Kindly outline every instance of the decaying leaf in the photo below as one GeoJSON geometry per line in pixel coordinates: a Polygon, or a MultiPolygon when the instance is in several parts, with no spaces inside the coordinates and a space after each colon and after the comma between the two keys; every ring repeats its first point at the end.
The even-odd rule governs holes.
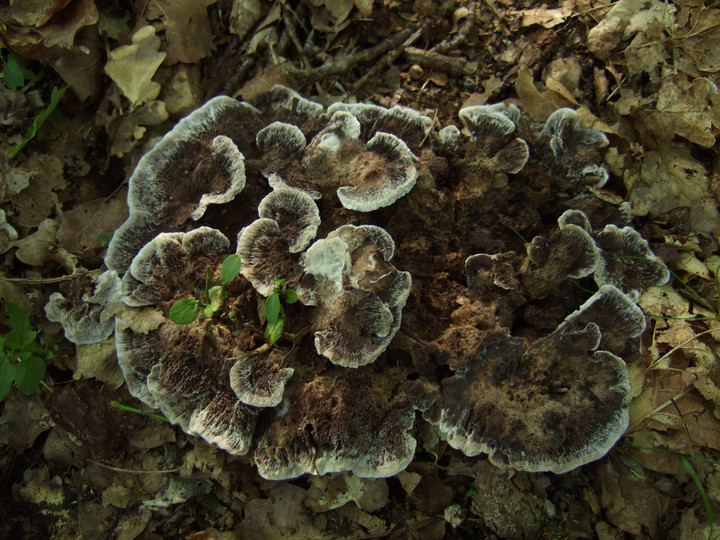
{"type": "Polygon", "coordinates": [[[20,227],[37,227],[43,219],[51,216],[55,208],[56,202],[56,192],[65,188],[67,184],[63,175],[63,164],[57,156],[49,155],[33,154],[25,161],[6,169],[8,196],[15,206],[15,214],[12,219],[15,226],[20,227]]]}
{"type": "Polygon", "coordinates": [[[521,67],[515,85],[515,89],[520,100],[519,104],[522,110],[528,114],[535,121],[545,121],[549,115],[558,108],[567,106],[568,102],[555,92],[548,90],[539,90],[533,80],[533,75],[531,71],[525,67],[521,67]]]}
{"type": "Polygon", "coordinates": [[[622,530],[633,535],[640,536],[644,531],[648,531],[651,538],[656,538],[660,530],[660,518],[665,512],[669,506],[670,498],[662,492],[653,480],[642,474],[642,469],[637,465],[635,470],[617,460],[608,460],[600,466],[598,476],[601,486],[601,503],[610,522],[622,530]]]}
{"type": "Polygon", "coordinates": [[[121,157],[134,149],[144,137],[148,126],[158,125],[168,119],[168,114],[164,101],[152,100],[144,104],[131,113],[113,120],[108,130],[111,141],[110,149],[112,155],[121,157]]]}
{"type": "Polygon", "coordinates": [[[161,90],[161,85],[151,80],[153,76],[166,57],[166,53],[159,51],[161,40],[156,36],[154,27],[148,25],[138,30],[132,37],[132,44],[119,47],[111,51],[104,69],[134,106],[156,98],[161,90]]]}
{"type": "Polygon", "coordinates": [[[102,234],[110,235],[127,217],[126,191],[121,189],[121,192],[108,200],[104,199],[99,199],[82,203],[62,213],[60,224],[57,234],[57,240],[62,247],[71,252],[79,253],[89,249],[97,249],[104,244],[102,234]]]}
{"type": "Polygon", "coordinates": [[[172,65],[178,62],[194,63],[210,55],[214,47],[212,32],[207,14],[207,7],[214,4],[217,0],[155,0],[149,4],[145,17],[149,21],[161,19],[165,27],[165,36],[167,43],[167,52],[166,65],[172,65]]]}
{"type": "Polygon", "coordinates": [[[69,273],[73,272],[77,262],[76,259],[65,250],[57,247],[56,236],[58,225],[57,221],[53,219],[47,218],[40,223],[36,232],[10,244],[10,247],[17,247],[15,254],[17,259],[26,264],[33,266],[42,266],[54,261],[61,266],[69,273]]]}
{"type": "Polygon", "coordinates": [[[113,336],[111,338],[102,342],[93,344],[76,346],[76,355],[77,365],[74,371],[73,378],[77,380],[83,378],[95,378],[107,384],[110,388],[115,389],[119,388],[124,383],[124,379],[117,362],[115,354],[115,342],[113,336]]]}
{"type": "Polygon", "coordinates": [[[94,0],[58,0],[47,2],[14,1],[0,12],[0,26],[2,26],[4,41],[18,54],[27,58],[39,58],[56,57],[69,51],[80,52],[80,48],[75,43],[75,36],[81,28],[98,23],[98,13],[94,0]]]}
{"type": "Polygon", "coordinates": [[[261,18],[263,14],[263,3],[259,0],[234,0],[230,17],[230,31],[241,39],[244,38],[261,18]]]}
{"type": "Polygon", "coordinates": [[[544,7],[527,9],[517,13],[522,16],[521,26],[529,26],[537,24],[547,28],[552,28],[563,23],[568,16],[573,12],[567,4],[561,8],[555,9],[549,9],[544,7]]]}
{"type": "Polygon", "coordinates": [[[678,207],[688,207],[690,211],[690,226],[696,231],[710,234],[720,230],[720,214],[718,210],[718,203],[715,199],[710,188],[710,181],[704,166],[692,156],[689,148],[685,145],[670,143],[659,143],[659,150],[645,152],[640,171],[627,171],[625,179],[625,184],[628,190],[628,199],[632,205],[634,214],[656,216],[678,207]]]}
{"type": "Polygon", "coordinates": [[[713,125],[713,115],[717,115],[712,98],[718,94],[717,86],[709,79],[702,77],[692,80],[682,73],[665,82],[659,91],[656,112],[648,112],[644,120],[651,123],[657,133],[666,140],[671,140],[674,135],[679,135],[701,146],[710,147],[715,144],[715,136],[712,131],[713,125]]]}

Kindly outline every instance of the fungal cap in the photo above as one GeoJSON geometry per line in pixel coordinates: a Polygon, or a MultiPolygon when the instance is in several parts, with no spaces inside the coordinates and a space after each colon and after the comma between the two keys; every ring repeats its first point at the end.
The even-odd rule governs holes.
{"type": "Polygon", "coordinates": [[[644,290],[651,286],[659,286],[665,284],[670,278],[670,271],[657,257],[651,250],[647,241],[634,229],[628,226],[621,228],[609,223],[603,230],[596,233],[595,238],[598,245],[602,251],[602,261],[594,276],[596,283],[600,286],[607,284],[615,285],[636,302],[644,290]]]}
{"type": "Polygon", "coordinates": [[[241,355],[230,370],[230,385],[240,401],[254,407],[274,407],[281,403],[286,382],[294,373],[294,368],[278,368],[283,356],[275,348],[267,358],[261,358],[257,356],[241,355]]]}
{"type": "Polygon", "coordinates": [[[266,297],[272,294],[276,279],[287,278],[288,244],[278,224],[275,220],[267,218],[260,218],[241,230],[238,235],[237,246],[237,253],[241,258],[242,262],[241,273],[253,286],[259,293],[266,297]]]}
{"type": "Polygon", "coordinates": [[[409,272],[399,272],[388,262],[394,251],[394,243],[388,233],[379,227],[368,225],[359,226],[345,225],[330,233],[326,239],[320,240],[308,249],[302,263],[306,273],[315,276],[315,286],[300,299],[318,306],[315,324],[315,339],[316,351],[336,364],[346,367],[358,367],[373,362],[387,347],[400,327],[402,310],[411,289],[411,278],[409,272]]]}
{"type": "Polygon", "coordinates": [[[443,381],[443,402],[440,408],[439,427],[447,436],[448,443],[471,457],[485,452],[493,463],[501,467],[534,472],[547,471],[563,473],[600,458],[605,455],[626,430],[629,422],[628,404],[630,397],[629,376],[624,362],[614,354],[597,349],[601,336],[598,326],[589,322],[584,328],[559,327],[555,332],[538,340],[526,351],[522,339],[506,336],[489,343],[472,363],[470,369],[443,381]]]}
{"type": "Polygon", "coordinates": [[[548,117],[541,133],[542,137],[549,140],[550,147],[557,161],[564,153],[573,151],[579,147],[590,145],[600,147],[607,146],[609,142],[605,134],[597,130],[586,128],[579,124],[577,111],[569,108],[562,108],[556,110],[548,117]]]}
{"type": "Polygon", "coordinates": [[[313,199],[306,193],[300,190],[291,188],[279,188],[270,193],[258,205],[258,215],[262,218],[272,219],[276,222],[288,242],[290,253],[298,253],[305,249],[315,237],[319,226],[321,222],[318,208],[313,199]]]}
{"type": "Polygon", "coordinates": [[[60,292],[52,293],[44,309],[48,320],[60,323],[68,340],[76,344],[89,344],[98,343],[110,337],[114,330],[115,324],[114,317],[108,308],[111,304],[120,301],[122,293],[122,285],[116,271],[108,270],[98,276],[92,276],[90,279],[93,292],[83,294],[80,298],[68,299],[60,292]]]}
{"type": "Polygon", "coordinates": [[[182,284],[201,255],[216,254],[218,257],[229,249],[230,243],[226,236],[219,231],[208,227],[200,227],[186,233],[161,233],[142,248],[132,261],[130,268],[123,278],[123,301],[130,306],[137,307],[157,304],[164,292],[175,289],[176,284],[182,284]]]}
{"type": "Polygon", "coordinates": [[[372,211],[392,204],[397,200],[407,194],[414,187],[418,174],[414,164],[418,160],[403,141],[395,136],[387,133],[377,132],[366,146],[368,153],[367,159],[361,158],[362,163],[358,165],[359,170],[355,171],[354,185],[340,187],[337,191],[338,198],[344,207],[353,210],[364,212],[372,211]]]}
{"type": "Polygon", "coordinates": [[[161,230],[161,225],[178,227],[191,219],[198,220],[203,216],[209,205],[230,202],[245,186],[244,157],[229,137],[217,133],[220,127],[230,120],[256,117],[258,112],[254,107],[225,96],[219,96],[212,99],[183,119],[141,158],[129,181],[128,200],[130,215],[126,221],[115,233],[108,246],[105,262],[109,269],[124,273],[137,252],[161,230]]]}
{"type": "Polygon", "coordinates": [[[297,126],[279,121],[275,121],[259,131],[256,136],[256,143],[259,149],[264,152],[272,150],[279,150],[290,156],[299,154],[306,147],[306,139],[303,133],[297,126]]]}

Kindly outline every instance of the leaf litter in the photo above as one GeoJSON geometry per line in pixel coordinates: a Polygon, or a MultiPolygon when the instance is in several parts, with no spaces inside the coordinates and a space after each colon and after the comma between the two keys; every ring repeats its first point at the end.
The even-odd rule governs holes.
{"type": "Polygon", "coordinates": [[[22,85],[11,70],[0,81],[0,101],[5,106],[0,204],[18,237],[8,239],[0,285],[4,300],[17,302],[29,315],[43,347],[59,346],[44,388],[29,397],[14,391],[0,411],[0,466],[6,484],[2,531],[28,535],[91,536],[98,530],[119,530],[118,538],[363,537],[471,538],[480,535],[555,537],[559,536],[719,538],[714,518],[720,514],[720,393],[718,289],[719,234],[717,155],[712,154],[720,128],[720,8],[695,0],[679,4],[624,0],[612,4],[566,1],[557,9],[510,1],[434,6],[426,2],[321,1],[136,2],[132,11],[110,2],[77,0],[41,6],[16,2],[0,11],[3,46],[25,60],[22,85]],[[42,307],[58,281],[99,266],[108,235],[126,218],[124,184],[141,155],[180,117],[218,92],[249,97],[276,82],[293,85],[305,95],[341,95],[344,99],[371,100],[386,106],[402,104],[426,111],[443,125],[470,96],[480,104],[509,98],[538,122],[563,105],[579,109],[581,123],[607,133],[614,143],[605,158],[614,178],[604,196],[629,201],[654,249],[677,275],[670,285],[648,290],[639,303],[648,315],[641,365],[630,365],[633,390],[630,431],[609,457],[566,475],[500,473],[485,460],[469,460],[419,429],[422,446],[410,468],[395,478],[369,481],[342,474],[277,483],[262,481],[246,460],[234,458],[149,417],[111,408],[111,401],[132,402],[118,376],[112,343],[75,347],[63,340],[56,325],[42,319],[42,307]],[[49,112],[54,88],[70,88],[49,112]],[[39,116],[32,139],[24,131],[39,116]],[[11,148],[24,140],[24,148],[13,156],[11,148]]]}

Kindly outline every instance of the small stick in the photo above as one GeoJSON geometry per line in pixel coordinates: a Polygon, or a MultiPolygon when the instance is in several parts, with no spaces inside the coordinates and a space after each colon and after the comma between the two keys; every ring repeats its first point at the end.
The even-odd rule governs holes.
{"type": "Polygon", "coordinates": [[[359,89],[369,80],[373,77],[384,67],[388,66],[409,46],[421,36],[421,29],[418,29],[404,41],[404,43],[399,47],[392,49],[389,54],[379,61],[362,77],[353,85],[353,90],[343,96],[342,100],[344,101],[358,89],[359,89]]]}
{"type": "Polygon", "coordinates": [[[463,57],[453,57],[441,54],[436,52],[428,51],[408,46],[405,50],[405,55],[410,63],[419,65],[435,71],[443,72],[453,76],[457,76],[462,75],[467,60],[463,57]]]}

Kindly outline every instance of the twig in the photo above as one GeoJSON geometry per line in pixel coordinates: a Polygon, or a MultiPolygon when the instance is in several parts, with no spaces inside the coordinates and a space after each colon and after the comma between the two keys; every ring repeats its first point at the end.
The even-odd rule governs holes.
{"type": "Polygon", "coordinates": [[[716,332],[720,331],[720,328],[712,328],[696,334],[690,338],[676,346],[659,358],[655,360],[648,366],[648,370],[654,369],[658,364],[675,352],[682,349],[686,345],[691,342],[696,340],[701,336],[705,334],[716,332]]]}
{"type": "Polygon", "coordinates": [[[430,51],[435,53],[444,54],[461,49],[468,41],[468,36],[472,30],[474,25],[474,7],[471,11],[469,16],[459,25],[458,30],[450,39],[445,40],[431,48],[430,51]]]}
{"type": "Polygon", "coordinates": [[[462,75],[467,61],[464,57],[453,57],[408,46],[405,50],[405,55],[410,63],[419,65],[435,71],[443,72],[453,76],[457,76],[462,75]]]}
{"type": "MultiPolygon", "coordinates": [[[[356,91],[362,87],[367,81],[376,76],[379,71],[385,67],[391,65],[393,61],[415,41],[421,36],[421,29],[417,29],[413,34],[406,38],[402,44],[398,47],[391,47],[389,53],[379,61],[363,76],[353,85],[353,90],[343,96],[342,100],[344,101],[356,91]]],[[[393,37],[399,36],[405,32],[402,32],[393,37]]]]}
{"type": "Polygon", "coordinates": [[[88,461],[100,467],[119,472],[134,474],[161,474],[174,473],[180,471],[182,467],[177,467],[173,469],[165,470],[139,470],[127,469],[114,466],[96,460],[90,459],[88,461]]]}
{"type": "MultiPolygon", "coordinates": [[[[405,29],[386,40],[371,48],[363,50],[351,55],[345,54],[340,54],[321,66],[307,70],[289,67],[287,71],[288,75],[311,82],[336,76],[345,73],[357,65],[370,61],[383,54],[394,49],[397,50],[401,45],[406,46],[419,37],[421,31],[417,30],[412,41],[407,38],[411,37],[411,29],[405,29]],[[410,43],[403,45],[405,41],[410,41],[410,43]]],[[[401,52],[402,48],[397,53],[401,52]]]]}
{"type": "Polygon", "coordinates": [[[4,282],[17,283],[27,285],[42,285],[62,282],[86,276],[87,275],[98,275],[102,273],[102,269],[98,269],[94,270],[78,270],[74,273],[70,275],[61,276],[53,278],[13,278],[2,276],[0,276],[0,282],[4,282]]]}

